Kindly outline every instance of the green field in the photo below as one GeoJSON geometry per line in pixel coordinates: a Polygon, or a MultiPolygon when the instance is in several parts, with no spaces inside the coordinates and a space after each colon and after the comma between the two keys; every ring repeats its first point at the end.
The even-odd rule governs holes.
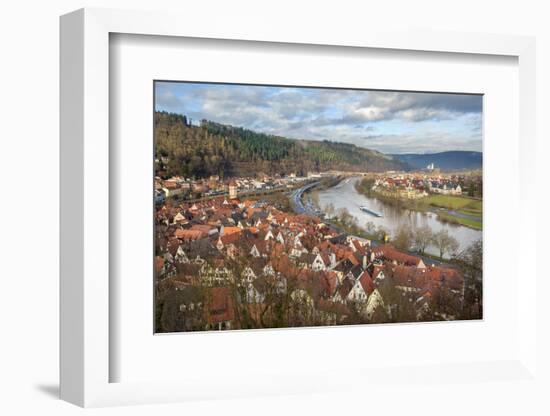
{"type": "MultiPolygon", "coordinates": [[[[483,208],[482,200],[463,196],[441,195],[431,195],[421,199],[411,200],[386,195],[376,194],[376,198],[386,203],[391,204],[400,208],[404,208],[415,211],[434,211],[438,216],[440,220],[450,223],[463,225],[478,230],[482,230],[483,226],[482,222],[483,208]]],[[[371,183],[364,186],[357,186],[356,188],[359,193],[370,196],[371,183]]],[[[363,185],[364,181],[359,183],[363,185]]]]}
{"type": "Polygon", "coordinates": [[[437,195],[432,195],[422,200],[425,203],[435,207],[448,209],[463,213],[465,214],[481,216],[482,214],[482,201],[480,200],[459,196],[437,195]]]}
{"type": "Polygon", "coordinates": [[[441,220],[470,227],[475,229],[482,230],[482,201],[480,200],[459,196],[437,195],[432,195],[422,200],[422,201],[427,204],[434,207],[441,208],[451,211],[454,211],[455,215],[451,212],[438,212],[438,215],[441,220]]]}
{"type": "Polygon", "coordinates": [[[459,217],[453,215],[448,213],[443,213],[439,212],[438,215],[439,219],[445,222],[449,222],[450,223],[463,225],[478,230],[482,230],[482,224],[481,217],[479,217],[479,221],[471,219],[459,217]]]}

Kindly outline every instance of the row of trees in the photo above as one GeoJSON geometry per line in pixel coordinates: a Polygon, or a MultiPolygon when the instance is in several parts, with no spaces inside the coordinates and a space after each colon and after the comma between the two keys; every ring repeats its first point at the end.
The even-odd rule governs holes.
{"type": "MultiPolygon", "coordinates": [[[[392,244],[397,248],[406,251],[410,251],[414,250],[421,254],[425,254],[428,247],[431,246],[438,248],[440,258],[447,254],[452,255],[458,254],[459,244],[455,237],[450,235],[447,229],[442,229],[435,232],[427,225],[414,228],[408,225],[403,225],[396,230],[391,240],[392,244]]],[[[382,241],[388,241],[391,232],[381,225],[376,226],[372,221],[368,221],[362,229],[359,224],[357,218],[350,213],[346,208],[335,209],[333,205],[330,203],[324,207],[324,211],[329,219],[349,233],[360,236],[365,236],[371,239],[382,241]]]]}
{"type": "MultiPolygon", "coordinates": [[[[434,232],[429,226],[425,225],[418,227],[412,227],[408,225],[403,225],[397,229],[392,239],[392,243],[397,248],[406,251],[414,250],[421,254],[425,254],[426,250],[430,245],[436,248],[439,252],[439,257],[442,258],[445,254],[453,255],[457,254],[459,248],[459,244],[455,237],[450,235],[447,229],[442,229],[438,231],[434,232]]],[[[383,232],[387,232],[381,227],[376,228],[372,222],[367,222],[365,227],[367,231],[374,235],[379,235],[383,232]]]]}

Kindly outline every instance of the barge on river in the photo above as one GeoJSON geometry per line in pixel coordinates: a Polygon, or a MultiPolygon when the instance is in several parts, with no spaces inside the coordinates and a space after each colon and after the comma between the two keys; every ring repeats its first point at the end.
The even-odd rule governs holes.
{"type": "Polygon", "coordinates": [[[365,206],[359,206],[360,210],[369,214],[376,217],[382,217],[382,214],[379,213],[372,210],[365,206]]]}

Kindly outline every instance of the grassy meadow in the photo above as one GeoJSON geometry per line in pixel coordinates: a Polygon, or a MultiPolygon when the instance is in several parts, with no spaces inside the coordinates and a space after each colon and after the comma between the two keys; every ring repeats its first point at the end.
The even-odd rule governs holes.
{"type": "Polygon", "coordinates": [[[459,196],[441,195],[432,195],[423,199],[422,202],[427,204],[433,207],[446,209],[453,212],[438,212],[438,216],[442,220],[467,226],[472,228],[482,230],[482,200],[459,196]],[[452,215],[454,211],[457,215],[452,215]]]}
{"type": "Polygon", "coordinates": [[[422,201],[434,207],[443,208],[459,212],[470,215],[482,216],[482,200],[459,196],[441,195],[432,195],[423,199],[422,201]]]}

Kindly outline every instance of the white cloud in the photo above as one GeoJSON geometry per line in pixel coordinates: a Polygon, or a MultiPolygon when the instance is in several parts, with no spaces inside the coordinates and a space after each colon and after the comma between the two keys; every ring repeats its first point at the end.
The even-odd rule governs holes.
{"type": "Polygon", "coordinates": [[[162,83],[157,86],[156,108],[186,114],[195,119],[207,119],[292,138],[342,141],[391,153],[454,150],[481,150],[481,96],[450,94],[416,93],[402,93],[398,92],[270,87],[200,84],[162,83]]]}

